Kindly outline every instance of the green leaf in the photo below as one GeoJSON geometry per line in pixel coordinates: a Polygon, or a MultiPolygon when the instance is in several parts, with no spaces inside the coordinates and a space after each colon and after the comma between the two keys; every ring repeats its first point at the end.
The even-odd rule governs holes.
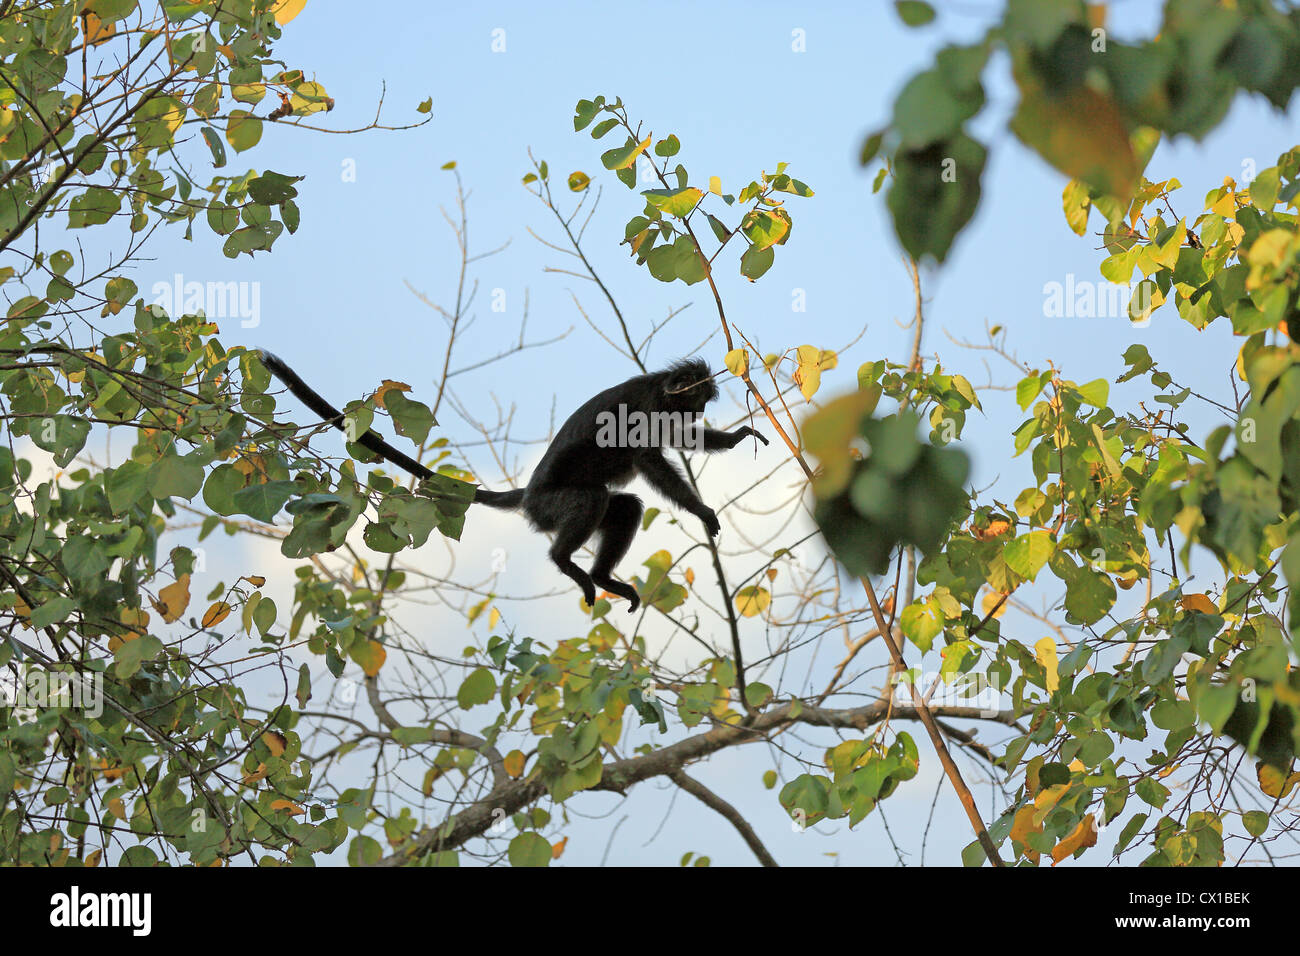
{"type": "Polygon", "coordinates": [[[418,445],[424,444],[431,427],[436,423],[432,412],[429,407],[418,401],[407,398],[401,391],[390,389],[385,395],[384,404],[392,419],[396,430],[399,434],[410,439],[418,445]]]}
{"type": "Polygon", "coordinates": [[[135,639],[123,642],[114,653],[116,675],[122,679],[129,678],[137,672],[143,663],[152,660],[164,652],[164,647],[160,639],[152,635],[143,635],[135,639]]]}
{"type": "Polygon", "coordinates": [[[226,157],[225,145],[217,132],[209,126],[204,125],[201,129],[202,136],[209,149],[213,159],[213,167],[218,168],[225,167],[226,157]]]}
{"type": "Polygon", "coordinates": [[[492,674],[488,669],[480,667],[471,673],[461,685],[457,694],[457,700],[461,709],[467,710],[477,705],[488,703],[494,697],[496,690],[496,683],[492,674]]]}
{"type": "Polygon", "coordinates": [[[32,609],[29,622],[32,627],[39,630],[63,621],[69,616],[76,607],[76,603],[72,598],[65,596],[59,596],[48,601],[36,608],[32,609]]]}
{"type": "Polygon", "coordinates": [[[1027,410],[1035,401],[1045,385],[1051,380],[1050,373],[1037,373],[1027,376],[1018,383],[1016,389],[1016,399],[1021,410],[1027,410]]]}
{"type": "Polygon", "coordinates": [[[260,140],[262,133],[262,120],[258,117],[245,110],[236,109],[230,111],[226,131],[226,139],[237,152],[243,152],[255,146],[260,140]]]}
{"type": "Polygon", "coordinates": [[[1109,387],[1106,379],[1100,378],[1078,387],[1076,390],[1083,401],[1098,408],[1105,407],[1107,403],[1109,387]]]}
{"type": "Polygon", "coordinates": [[[1137,783],[1136,792],[1137,796],[1152,807],[1161,808],[1170,796],[1170,790],[1152,777],[1145,777],[1137,783]]]}
{"type": "Polygon", "coordinates": [[[290,176],[268,171],[248,182],[249,195],[257,202],[266,205],[279,205],[297,196],[298,192],[292,184],[302,180],[302,176],[290,176]]]}
{"type": "Polygon", "coordinates": [[[1009,568],[1028,580],[1032,581],[1054,552],[1056,546],[1049,531],[1043,530],[1036,530],[1018,537],[1006,546],[1003,553],[1004,560],[1009,568]]]}
{"type": "Polygon", "coordinates": [[[0,751],[0,803],[7,802],[8,795],[13,792],[16,776],[15,762],[8,752],[0,751]]]}
{"type": "Polygon", "coordinates": [[[62,562],[69,576],[75,580],[85,582],[91,581],[109,567],[111,559],[107,553],[107,543],[100,539],[85,535],[79,535],[68,539],[62,551],[62,562]]]}
{"type": "Polygon", "coordinates": [[[204,460],[207,456],[201,452],[182,457],[172,454],[165,456],[155,463],[150,474],[150,492],[154,498],[161,500],[173,497],[192,499],[202,488],[204,481],[204,460]]]}
{"type": "Polygon", "coordinates": [[[896,11],[905,24],[910,27],[917,27],[925,25],[935,20],[935,12],[929,3],[918,0],[895,0],[896,11]]]}
{"type": "Polygon", "coordinates": [[[395,534],[390,525],[382,522],[378,523],[371,522],[367,524],[363,532],[363,539],[367,547],[381,553],[395,553],[402,550],[410,543],[408,538],[395,534]]]}
{"type": "MultiPolygon", "coordinates": [[[[928,254],[941,263],[946,258],[958,232],[968,223],[979,203],[981,178],[987,154],[982,145],[963,133],[957,132],[950,137],[912,150],[900,149],[894,156],[894,177],[886,201],[901,245],[912,257],[920,259],[928,254]]],[[[953,118],[950,114],[943,123],[912,120],[912,138],[918,140],[931,136],[953,118]]]]}
{"type": "Polygon", "coordinates": [[[671,134],[654,145],[654,152],[661,157],[671,157],[680,151],[680,143],[678,139],[675,135],[671,134]]]}
{"type": "Polygon", "coordinates": [[[69,204],[69,228],[80,228],[107,223],[121,210],[121,194],[107,188],[95,186],[88,189],[83,193],[73,198],[69,204]]]}
{"type": "Polygon", "coordinates": [[[905,636],[910,640],[923,652],[930,650],[934,638],[942,632],[945,618],[938,602],[929,596],[921,603],[915,603],[905,607],[900,617],[900,628],[905,636]]]}
{"type": "MultiPolygon", "coordinates": [[[[1246,830],[1254,837],[1259,837],[1267,830],[1270,820],[1269,813],[1259,810],[1251,810],[1243,814],[1242,822],[1246,830]]],[[[0,795],[3,795],[3,787],[0,785],[0,795]]]]}
{"type": "Polygon", "coordinates": [[[1222,734],[1225,726],[1236,708],[1240,695],[1240,688],[1235,683],[1218,685],[1213,684],[1202,687],[1197,695],[1196,704],[1198,716],[1209,725],[1212,732],[1216,735],[1222,734]]]}
{"type": "Polygon", "coordinates": [[[756,682],[746,684],[745,695],[748,705],[754,708],[760,708],[766,704],[773,696],[773,691],[771,687],[765,684],[756,682]]]}
{"type": "Polygon", "coordinates": [[[310,669],[306,662],[300,666],[295,697],[300,709],[304,708],[312,696],[312,683],[310,669]]]}
{"type": "Polygon", "coordinates": [[[981,866],[988,861],[988,855],[978,839],[966,845],[961,852],[962,866],[967,867],[975,868],[981,866]]]}
{"type": "MultiPolygon", "coordinates": [[[[962,89],[953,88],[938,69],[930,69],[917,74],[909,81],[898,96],[894,106],[893,127],[900,137],[900,152],[919,150],[954,139],[960,135],[963,123],[977,113],[984,104],[983,92],[978,85],[962,89]]],[[[943,157],[935,155],[935,174],[939,175],[938,161],[943,157]]]]}
{"type": "Polygon", "coordinates": [[[774,262],[774,248],[761,249],[751,244],[742,256],[740,266],[740,273],[752,282],[758,279],[768,271],[774,262]]]}
{"type": "Polygon", "coordinates": [[[548,867],[552,859],[552,847],[546,838],[532,830],[516,835],[510,842],[507,855],[511,865],[515,867],[548,867]]]}
{"type": "Polygon", "coordinates": [[[248,515],[259,521],[267,523],[272,522],[283,506],[299,488],[294,481],[281,480],[256,484],[234,492],[232,501],[235,513],[248,515]]]}
{"type": "Polygon", "coordinates": [[[150,473],[150,469],[141,462],[131,460],[105,474],[105,487],[110,507],[115,514],[122,514],[146,494],[150,473]]]}
{"type": "Polygon", "coordinates": [[[575,132],[584,129],[598,113],[600,108],[593,102],[585,99],[579,101],[576,106],[573,122],[575,132]]]}

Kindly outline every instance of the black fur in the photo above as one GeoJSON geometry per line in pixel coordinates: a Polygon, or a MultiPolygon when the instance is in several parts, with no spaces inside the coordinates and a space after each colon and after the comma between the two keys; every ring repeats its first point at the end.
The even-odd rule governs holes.
{"type": "MultiPolygon", "coordinates": [[[[663,371],[634,377],[593,397],[573,413],[560,428],[524,489],[501,492],[476,489],[475,502],[499,508],[521,508],[537,530],[556,533],[549,555],[560,571],[578,583],[589,606],[595,603],[595,585],[629,600],[631,612],[640,605],[635,588],[613,577],[614,567],[627,554],[642,517],[642,504],[635,495],[616,491],[638,474],[673,504],[700,518],[711,535],[718,535],[720,527],[715,511],[702,502],[661,449],[687,447],[708,452],[732,448],[749,435],[767,443],[767,439],[747,425],[728,433],[706,428],[697,420],[707,404],[718,397],[718,390],[703,359],[681,360],[663,371]],[[605,446],[598,442],[604,412],[618,419],[622,405],[624,421],[635,413],[649,417],[661,412],[679,413],[688,431],[675,430],[663,441],[634,448],[623,442],[605,446]],[[572,561],[572,554],[595,533],[600,538],[590,575],[572,561]]],[[[300,400],[324,419],[342,429],[342,415],[313,391],[277,357],[262,351],[262,361],[300,400]]],[[[374,431],[367,431],[357,443],[421,478],[433,473],[383,441],[374,431]]]]}

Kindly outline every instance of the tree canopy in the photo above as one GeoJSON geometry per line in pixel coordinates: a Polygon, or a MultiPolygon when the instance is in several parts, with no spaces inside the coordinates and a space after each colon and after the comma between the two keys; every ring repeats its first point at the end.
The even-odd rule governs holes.
{"type": "MultiPolygon", "coordinates": [[[[855,828],[935,760],[970,821],[965,865],[1121,861],[1166,866],[1231,864],[1293,839],[1300,726],[1297,607],[1290,588],[1300,577],[1300,145],[1244,180],[1201,189],[1144,175],[1161,139],[1209,134],[1241,92],[1285,109],[1300,78],[1300,15],[1262,2],[1170,1],[1155,39],[1128,45],[1108,36],[1104,8],[1066,0],[1013,0],[977,44],[947,47],[901,87],[889,125],[867,137],[860,156],[891,214],[917,292],[912,354],[856,360],[856,390],[828,395],[821,378],[863,347],[805,326],[768,352],[726,308],[729,286],[764,280],[816,191],[797,177],[799,156],[745,156],[757,172],[742,186],[687,168],[688,146],[611,93],[578,100],[568,134],[590,138],[591,166],[563,174],[530,153],[523,180],[568,266],[595,283],[608,318],[596,328],[635,374],[662,327],[626,310],[586,253],[594,242],[622,243],[644,282],[680,283],[708,300],[709,364],[728,370],[738,409],[777,440],[722,510],[743,533],[761,503],[782,525],[730,552],[683,521],[674,548],[629,554],[644,608],[624,621],[607,595],[573,610],[572,636],[549,642],[501,616],[497,582],[458,582],[412,557],[432,541],[474,535],[468,438],[443,423],[452,359],[476,368],[503,356],[461,358],[468,301],[446,308],[446,359],[432,388],[388,381],[342,408],[349,439],[372,427],[396,436],[436,477],[410,481],[351,440],[332,453],[321,422],[292,423],[257,352],[208,315],[211,292],[149,303],[130,277],[132,263],[182,236],[270,264],[277,238],[305,227],[294,173],[228,167],[257,148],[267,123],[310,130],[334,104],[321,84],[279,59],[275,44],[304,4],[280,0],[61,0],[29,6],[0,0],[0,285],[8,302],[0,339],[0,665],[19,706],[0,709],[0,862],[39,865],[312,865],[337,852],[353,865],[545,864],[564,855],[569,807],[661,778],[723,816],[763,865],[777,864],[759,826],[687,771],[730,748],[767,746],[774,766],[754,781],[798,831],[840,819],[855,828]],[[942,263],[978,206],[987,150],[967,129],[985,106],[983,74],[1005,54],[1019,95],[1009,129],[1063,177],[1062,229],[1100,236],[1099,280],[1078,294],[1120,289],[1134,324],[1169,306],[1197,330],[1225,320],[1239,340],[1232,403],[1210,397],[1204,381],[1175,381],[1145,344],[1124,347],[1121,382],[1141,383],[1146,399],[1120,403],[1107,380],[1050,362],[1019,360],[999,327],[974,346],[999,359],[1022,420],[999,454],[1026,462],[1031,484],[974,488],[962,432],[995,391],[956,371],[969,354],[925,355],[922,265],[942,263]],[[213,534],[273,540],[293,585],[292,607],[277,607],[254,568],[202,568],[213,534]],[[431,594],[492,633],[460,651],[427,627],[419,602],[431,594]],[[600,201],[618,208],[623,234],[591,239],[585,228],[600,201]],[[993,778],[999,812],[981,812],[965,776],[993,778]],[[1186,422],[1195,406],[1223,419],[1204,435],[1186,422]],[[131,437],[103,459],[87,450],[107,435],[131,437]]],[[[441,182],[455,181],[459,292],[474,269],[460,169],[448,162],[441,182]]],[[[474,440],[507,448],[507,428],[481,421],[474,440]]],[[[896,12],[922,30],[935,11],[908,0],[896,12]]],[[[674,520],[651,507],[643,527],[674,520]]],[[[684,845],[683,865],[711,862],[684,845]]]]}

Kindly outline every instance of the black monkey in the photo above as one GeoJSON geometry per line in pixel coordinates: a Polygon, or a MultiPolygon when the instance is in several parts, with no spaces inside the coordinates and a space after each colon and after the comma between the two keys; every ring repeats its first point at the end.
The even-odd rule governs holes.
{"type": "MultiPolygon", "coordinates": [[[[525,488],[504,492],[476,489],[474,502],[505,509],[521,508],[535,529],[556,533],[549,555],[560,571],[578,583],[589,606],[595,604],[595,584],[630,601],[629,612],[640,606],[636,589],[612,576],[615,566],[630,548],[642,516],[642,503],[635,495],[610,490],[623,486],[637,474],[677,506],[700,518],[712,536],[721,530],[715,511],[703,503],[675,466],[663,454],[664,447],[710,452],[732,448],[749,435],[767,444],[767,439],[748,425],[729,432],[704,427],[700,418],[705,406],[719,395],[706,363],[698,358],[679,361],[663,371],[637,376],[599,393],[570,415],[558,431],[525,488]],[[572,562],[572,554],[594,533],[601,537],[590,574],[572,562]]],[[[260,351],[261,362],[316,414],[341,429],[344,416],[302,381],[285,363],[271,353],[260,351]]],[[[357,443],[418,477],[429,478],[433,472],[388,444],[374,431],[367,431],[357,443]]]]}

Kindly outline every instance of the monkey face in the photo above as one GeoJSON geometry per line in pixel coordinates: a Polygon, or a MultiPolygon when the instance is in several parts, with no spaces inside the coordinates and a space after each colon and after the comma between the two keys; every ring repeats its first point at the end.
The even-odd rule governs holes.
{"type": "Polygon", "coordinates": [[[703,412],[706,405],[717,398],[719,393],[716,384],[710,374],[708,365],[703,359],[693,358],[676,362],[669,368],[665,383],[666,403],[673,408],[683,411],[703,412]]]}

